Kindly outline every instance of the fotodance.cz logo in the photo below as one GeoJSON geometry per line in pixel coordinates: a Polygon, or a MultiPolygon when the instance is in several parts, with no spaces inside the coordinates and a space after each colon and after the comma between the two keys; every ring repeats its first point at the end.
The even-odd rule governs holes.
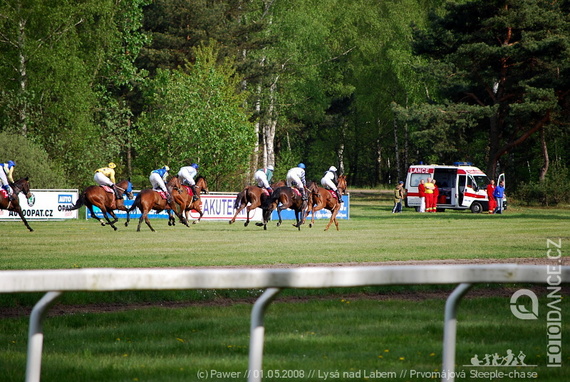
{"type": "Polygon", "coordinates": [[[510,308],[513,315],[517,318],[523,320],[534,320],[538,319],[539,302],[537,295],[533,291],[526,289],[520,289],[515,292],[511,297],[510,302],[510,308]],[[528,304],[522,304],[519,299],[520,299],[528,304]],[[528,298],[521,299],[523,296],[528,298]],[[527,303],[530,298],[530,304],[527,303]]]}

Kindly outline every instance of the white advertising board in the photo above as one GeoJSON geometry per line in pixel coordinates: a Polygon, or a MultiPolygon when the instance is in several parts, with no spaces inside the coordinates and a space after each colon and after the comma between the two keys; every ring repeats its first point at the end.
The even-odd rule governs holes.
{"type": "MultiPolygon", "coordinates": [[[[28,205],[28,201],[23,194],[19,193],[19,202],[23,212],[24,216],[27,220],[47,220],[74,219],[78,219],[78,210],[70,211],[66,211],[66,207],[72,206],[79,197],[79,193],[77,189],[68,190],[44,190],[32,189],[35,200],[32,206],[28,205]]],[[[0,210],[0,220],[19,220],[20,218],[18,214],[14,212],[5,210],[0,210]]]]}

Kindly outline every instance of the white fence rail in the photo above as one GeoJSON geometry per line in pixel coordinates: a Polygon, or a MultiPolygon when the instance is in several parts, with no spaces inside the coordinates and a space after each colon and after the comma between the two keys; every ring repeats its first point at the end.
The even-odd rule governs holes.
{"type": "MultiPolygon", "coordinates": [[[[455,367],[456,321],[457,304],[474,283],[524,283],[547,284],[552,272],[545,266],[506,264],[488,265],[378,266],[330,267],[317,267],[286,269],[105,269],[37,270],[0,271],[0,293],[33,292],[48,292],[34,307],[30,319],[26,381],[35,382],[40,380],[43,339],[42,322],[46,312],[62,293],[70,291],[170,290],[199,289],[267,289],[253,306],[251,318],[248,382],[260,381],[261,377],[264,336],[264,311],[283,288],[315,288],[431,284],[459,284],[446,303],[444,320],[443,357],[442,370],[448,371],[446,381],[452,381],[455,367]]],[[[570,282],[570,266],[559,266],[561,280],[565,283],[570,282]]]]}

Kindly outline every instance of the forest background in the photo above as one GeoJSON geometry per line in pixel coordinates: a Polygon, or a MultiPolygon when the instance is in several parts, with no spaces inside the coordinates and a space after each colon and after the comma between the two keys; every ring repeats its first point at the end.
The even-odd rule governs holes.
{"type": "Polygon", "coordinates": [[[29,176],[34,188],[81,188],[93,183],[93,171],[111,161],[118,164],[117,179],[130,178],[136,188],[147,188],[149,171],[167,164],[176,173],[179,167],[196,162],[214,191],[234,191],[251,182],[254,169],[273,163],[276,179],[284,179],[287,169],[304,161],[309,179],[317,180],[333,164],[348,176],[350,187],[388,186],[404,178],[409,164],[471,162],[493,177],[506,172],[509,192],[526,201],[552,205],[570,202],[570,39],[570,0],[513,0],[324,0],[5,0],[0,3],[0,161],[16,160],[16,176],[29,176]]]}

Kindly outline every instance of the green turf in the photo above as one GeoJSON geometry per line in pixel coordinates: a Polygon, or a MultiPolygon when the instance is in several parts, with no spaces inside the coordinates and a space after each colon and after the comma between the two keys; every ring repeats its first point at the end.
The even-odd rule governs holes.
{"type": "Polygon", "coordinates": [[[287,220],[280,228],[270,222],[267,232],[253,225],[245,228],[241,222],[231,225],[221,221],[204,221],[189,228],[179,224],[170,228],[164,220],[153,220],[157,232],[150,232],[145,225],[142,232],[136,232],[136,226],[124,227],[121,222],[116,233],[109,227],[102,227],[95,221],[31,222],[35,231],[29,233],[20,222],[0,222],[3,238],[0,248],[2,255],[1,269],[83,268],[88,267],[177,267],[231,265],[290,264],[446,259],[541,258],[546,254],[546,238],[569,239],[570,211],[565,209],[511,208],[503,215],[473,214],[467,211],[452,211],[435,214],[418,214],[409,209],[398,215],[391,214],[389,202],[382,196],[353,197],[351,205],[351,220],[340,220],[340,231],[331,230],[324,232],[325,221],[317,221],[315,227],[310,228],[306,225],[299,231],[287,220]]]}

